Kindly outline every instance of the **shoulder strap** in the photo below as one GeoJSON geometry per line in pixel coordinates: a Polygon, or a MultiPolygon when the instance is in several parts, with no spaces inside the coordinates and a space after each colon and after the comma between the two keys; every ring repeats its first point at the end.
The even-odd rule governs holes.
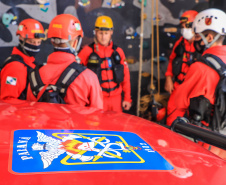
{"type": "Polygon", "coordinates": [[[6,65],[12,62],[16,61],[21,63],[25,65],[26,67],[31,68],[31,67],[24,62],[23,58],[19,55],[12,55],[8,57],[3,63],[2,67],[1,68],[5,67],[6,65]]]}
{"type": "Polygon", "coordinates": [[[204,63],[216,71],[217,71],[220,76],[225,75],[226,75],[225,73],[226,71],[226,65],[218,56],[210,54],[204,54],[206,55],[202,56],[200,62],[203,62],[204,63]]]}
{"type": "Polygon", "coordinates": [[[92,49],[94,53],[94,45],[95,43],[94,42],[90,44],[89,47],[92,48],[92,49]]]}
{"type": "Polygon", "coordinates": [[[67,90],[67,89],[69,86],[79,75],[81,73],[86,69],[86,67],[82,65],[75,62],[72,62],[63,72],[59,78],[55,85],[60,91],[61,97],[64,98],[66,94],[67,90]]]}
{"type": "Polygon", "coordinates": [[[29,77],[30,85],[33,95],[37,98],[38,95],[41,90],[44,86],[44,83],[43,83],[39,73],[39,70],[41,66],[36,66],[34,70],[30,73],[29,77]]]}

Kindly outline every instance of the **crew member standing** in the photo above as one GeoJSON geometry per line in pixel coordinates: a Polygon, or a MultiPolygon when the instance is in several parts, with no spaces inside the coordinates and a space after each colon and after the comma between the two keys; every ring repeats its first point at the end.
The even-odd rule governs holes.
{"type": "Polygon", "coordinates": [[[54,47],[54,52],[48,56],[47,64],[39,68],[35,68],[32,72],[30,76],[30,84],[28,90],[27,99],[31,101],[36,101],[56,103],[63,103],[76,105],[83,106],[94,107],[102,109],[103,107],[103,101],[101,89],[96,75],[92,71],[81,65],[76,62],[77,55],[77,51],[79,50],[83,35],[83,32],[80,21],[72,15],[68,14],[60,14],[55,17],[50,23],[48,31],[48,38],[51,38],[51,42],[54,47]],[[57,101],[60,100],[61,102],[57,101]]]}
{"type": "Polygon", "coordinates": [[[40,51],[41,39],[45,37],[43,27],[39,21],[32,19],[24,19],[19,25],[17,30],[16,35],[19,35],[19,45],[16,47],[14,47],[11,56],[7,58],[3,64],[1,72],[1,99],[12,99],[14,98],[24,100],[26,99],[27,88],[28,82],[27,78],[28,74],[35,66],[35,55],[40,51]]]}
{"type": "Polygon", "coordinates": [[[100,16],[96,19],[94,32],[95,36],[94,39],[94,43],[84,47],[79,54],[79,58],[81,59],[81,63],[86,66],[97,74],[100,84],[102,88],[104,103],[104,110],[122,111],[122,106],[126,110],[130,110],[132,100],[131,99],[131,94],[130,75],[128,65],[125,60],[125,56],[123,50],[114,44],[112,40],[113,30],[113,23],[111,18],[107,16],[100,16]],[[123,102],[122,99],[122,91],[123,93],[123,102]]]}
{"type": "Polygon", "coordinates": [[[178,85],[182,83],[191,63],[193,62],[194,57],[195,53],[194,40],[194,33],[192,29],[192,24],[198,12],[197,12],[193,10],[187,10],[189,11],[184,12],[180,18],[180,22],[181,32],[182,36],[180,38],[175,44],[173,48],[172,52],[169,58],[169,62],[166,73],[165,74],[166,78],[165,87],[166,91],[170,93],[171,94],[172,92],[178,85]],[[173,78],[175,78],[175,82],[173,82],[173,78]]]}

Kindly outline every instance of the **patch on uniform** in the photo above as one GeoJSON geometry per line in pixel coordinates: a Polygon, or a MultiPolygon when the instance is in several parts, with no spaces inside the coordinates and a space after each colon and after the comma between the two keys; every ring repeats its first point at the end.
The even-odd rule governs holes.
{"type": "Polygon", "coordinates": [[[135,133],[126,132],[83,130],[16,130],[14,132],[12,145],[12,171],[18,173],[29,173],[52,172],[88,171],[109,170],[174,170],[173,166],[147,143],[135,133]]]}
{"type": "Polygon", "coordinates": [[[6,80],[6,84],[13,85],[14,87],[17,83],[17,78],[13,77],[7,76],[6,80]]]}

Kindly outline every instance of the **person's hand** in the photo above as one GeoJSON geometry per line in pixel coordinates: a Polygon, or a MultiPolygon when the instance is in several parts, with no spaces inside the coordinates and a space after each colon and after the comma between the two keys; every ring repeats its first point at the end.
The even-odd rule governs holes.
{"type": "Polygon", "coordinates": [[[173,85],[173,81],[171,76],[166,76],[165,86],[165,90],[171,94],[174,89],[173,85]]]}
{"type": "Polygon", "coordinates": [[[122,104],[123,109],[125,110],[129,110],[131,106],[131,103],[126,101],[123,101],[122,104]]]}

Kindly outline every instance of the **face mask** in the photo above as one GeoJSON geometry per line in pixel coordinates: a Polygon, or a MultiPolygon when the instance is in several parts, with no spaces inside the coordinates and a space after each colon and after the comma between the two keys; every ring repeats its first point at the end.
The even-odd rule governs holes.
{"type": "Polygon", "coordinates": [[[191,28],[182,28],[181,31],[182,36],[187,40],[193,39],[191,38],[195,35],[194,34],[191,28]]]}
{"type": "Polygon", "coordinates": [[[197,41],[194,41],[194,46],[197,52],[202,54],[205,50],[206,48],[206,46],[205,45],[201,45],[202,39],[201,39],[197,41]]]}
{"type": "Polygon", "coordinates": [[[19,40],[20,44],[20,47],[21,45],[23,51],[26,55],[35,57],[39,52],[40,50],[40,46],[42,45],[37,46],[29,44],[25,42],[25,44],[23,41],[19,40]]]}

